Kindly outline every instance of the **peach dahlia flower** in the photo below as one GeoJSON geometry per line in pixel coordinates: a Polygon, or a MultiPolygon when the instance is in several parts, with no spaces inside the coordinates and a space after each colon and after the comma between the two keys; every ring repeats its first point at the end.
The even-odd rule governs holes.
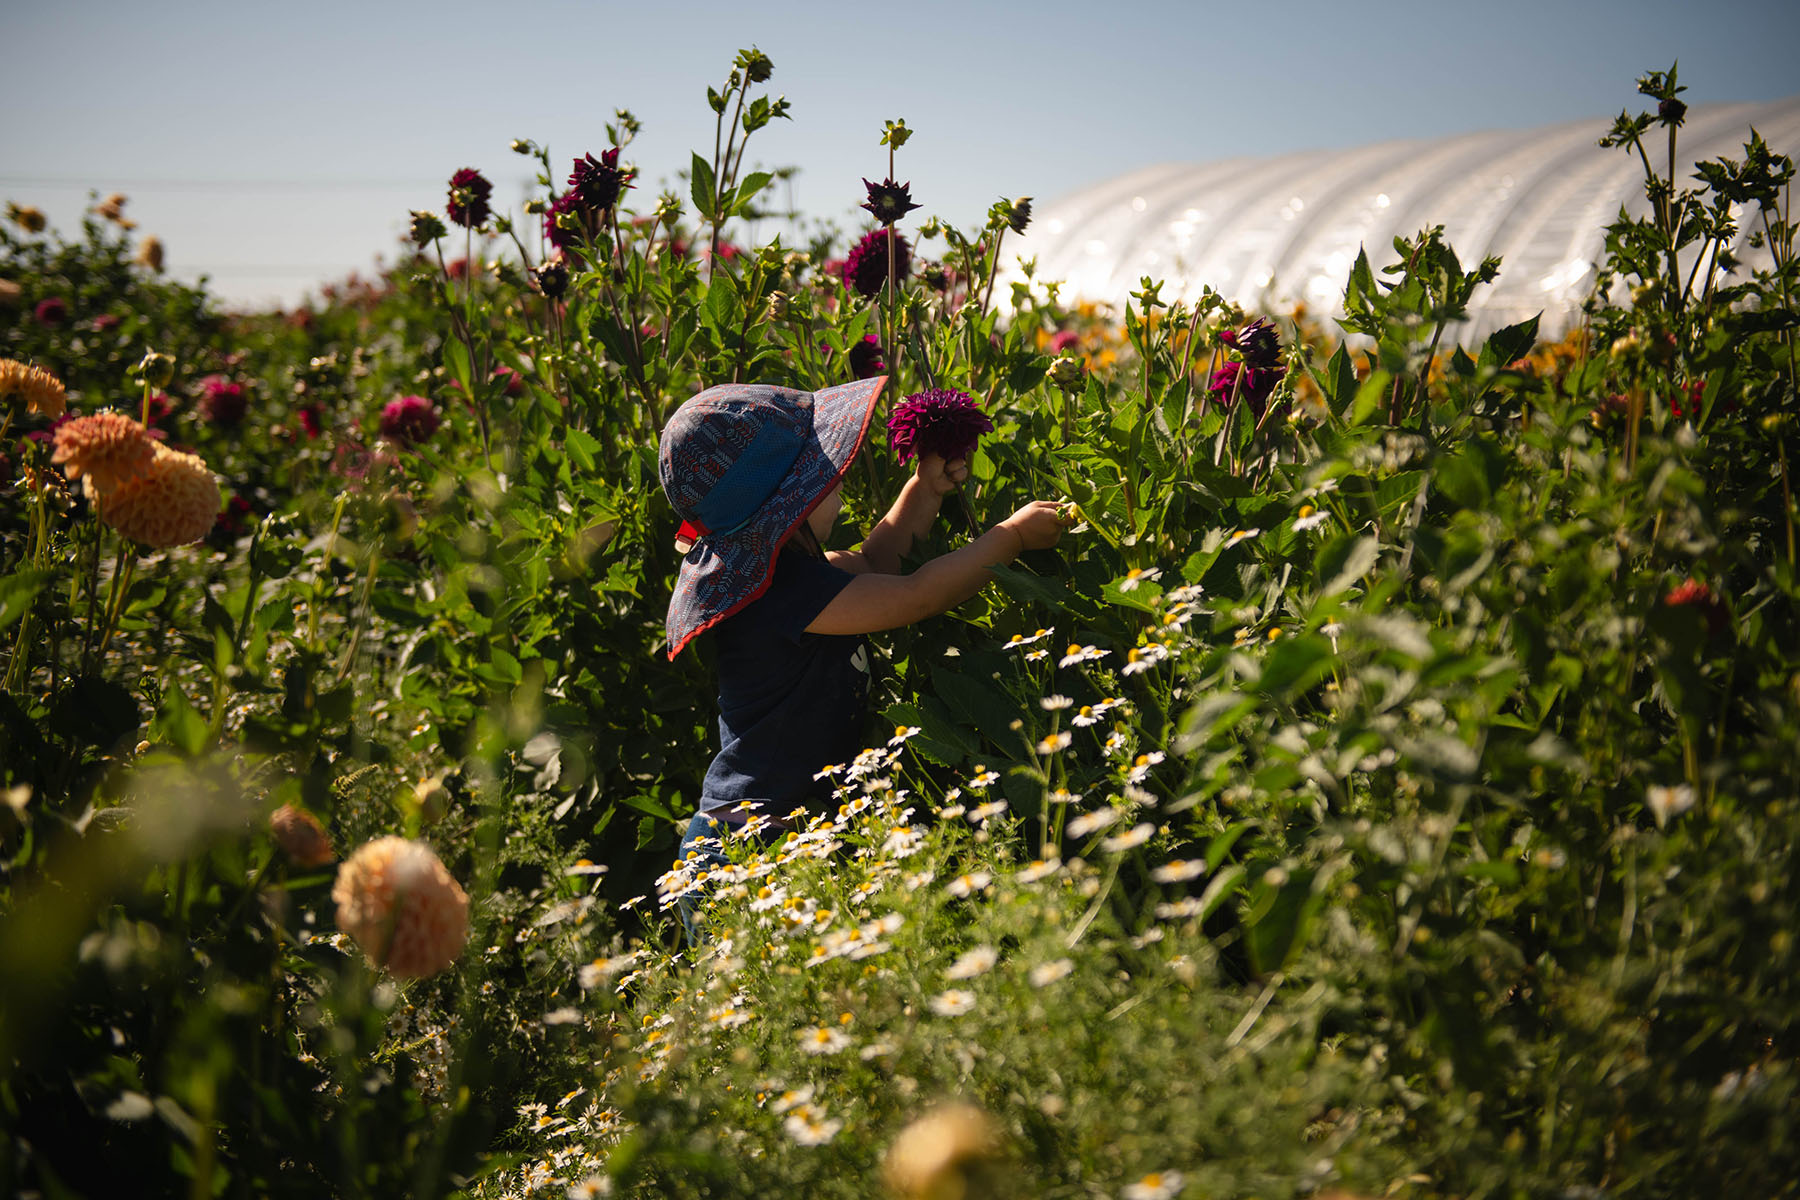
{"type": "Polygon", "coordinates": [[[357,943],[374,963],[400,978],[425,978],[449,966],[460,953],[468,937],[467,896],[428,845],[390,835],[363,845],[341,865],[332,893],[338,926],[357,943]]]}

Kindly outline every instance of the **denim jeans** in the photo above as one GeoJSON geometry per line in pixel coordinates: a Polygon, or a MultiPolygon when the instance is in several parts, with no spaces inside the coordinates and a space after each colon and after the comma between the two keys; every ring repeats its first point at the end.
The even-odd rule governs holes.
{"type": "MultiPolygon", "coordinates": [[[[680,846],[678,861],[686,861],[690,851],[696,855],[695,861],[710,870],[723,865],[728,861],[723,852],[722,841],[730,834],[727,823],[703,813],[696,813],[687,828],[680,846]]],[[[706,941],[698,924],[697,915],[700,899],[699,892],[691,892],[678,900],[678,911],[690,947],[697,947],[706,941]]]]}

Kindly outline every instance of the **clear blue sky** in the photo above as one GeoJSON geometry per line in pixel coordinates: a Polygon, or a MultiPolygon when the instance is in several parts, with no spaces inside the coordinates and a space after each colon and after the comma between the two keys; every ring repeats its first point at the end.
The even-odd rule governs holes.
{"type": "Polygon", "coordinates": [[[1800,4],[1789,0],[1530,0],[1477,4],[1383,0],[1254,4],[943,0],[860,6],[826,2],[473,4],[439,3],[61,0],[0,11],[8,116],[0,126],[0,198],[37,204],[70,229],[90,189],[130,194],[129,214],[167,244],[169,270],[186,279],[208,270],[226,300],[293,299],[317,283],[391,254],[410,208],[442,209],[444,180],[459,166],[478,166],[494,181],[496,205],[520,205],[530,168],[506,148],[515,136],[548,143],[562,172],[575,154],[605,149],[604,124],[620,106],[634,110],[645,128],[625,157],[640,166],[644,204],[713,137],[705,87],[721,82],[737,49],[755,43],[775,61],[769,91],[789,97],[794,118],[756,136],[752,161],[800,167],[792,198],[807,213],[852,225],[862,176],[879,177],[887,162],[877,139],[885,120],[902,116],[916,132],[897,169],[927,213],[971,223],[1000,195],[1050,199],[1136,167],[1604,117],[1634,103],[1635,76],[1679,58],[1690,103],[1769,99],[1800,92],[1800,4]]]}

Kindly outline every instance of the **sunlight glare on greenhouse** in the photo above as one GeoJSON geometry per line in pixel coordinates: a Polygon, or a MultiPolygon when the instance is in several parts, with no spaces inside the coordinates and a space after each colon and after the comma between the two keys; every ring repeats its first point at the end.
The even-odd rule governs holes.
{"type": "MultiPolygon", "coordinates": [[[[1458,340],[1473,345],[1495,330],[1543,312],[1541,334],[1555,337],[1577,322],[1603,252],[1606,225],[1624,208],[1636,216],[1648,211],[1639,159],[1598,145],[1610,117],[1521,130],[1487,131],[1434,140],[1387,141],[1367,146],[1199,164],[1165,163],[1109,179],[1044,206],[1023,239],[1006,248],[1007,282],[1022,279],[1019,260],[1035,260],[1036,279],[1065,282],[1064,297],[1121,305],[1145,276],[1165,281],[1163,300],[1192,299],[1207,285],[1238,304],[1276,313],[1301,305],[1314,314],[1340,316],[1344,284],[1361,246],[1378,274],[1393,259],[1392,240],[1439,223],[1466,268],[1492,254],[1503,259],[1498,280],[1478,290],[1458,340]]],[[[1800,95],[1772,102],[1708,105],[1690,110],[1677,149],[1682,162],[1742,156],[1748,129],[1757,129],[1777,154],[1800,151],[1800,95]]],[[[1768,251],[1747,245],[1753,224],[1743,222],[1735,249],[1748,269],[1767,269],[1768,251]]]]}

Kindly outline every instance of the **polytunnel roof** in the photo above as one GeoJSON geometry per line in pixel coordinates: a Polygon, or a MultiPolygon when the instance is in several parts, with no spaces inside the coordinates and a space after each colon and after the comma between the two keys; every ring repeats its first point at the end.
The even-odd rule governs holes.
{"type": "MultiPolygon", "coordinates": [[[[1007,243],[1008,279],[1022,278],[1016,259],[1036,259],[1035,278],[1064,281],[1063,296],[1121,304],[1146,275],[1164,281],[1163,300],[1193,299],[1205,284],[1245,306],[1283,313],[1301,301],[1315,314],[1341,316],[1343,289],[1360,246],[1378,273],[1395,259],[1392,241],[1438,223],[1467,270],[1488,254],[1502,257],[1499,277],[1477,290],[1459,340],[1477,342],[1493,330],[1543,312],[1542,335],[1557,336],[1577,321],[1603,255],[1605,228],[1620,210],[1647,213],[1641,164],[1635,152],[1598,147],[1612,117],[1513,131],[1487,131],[1434,140],[1391,141],[1352,149],[1303,152],[1270,158],[1153,166],[1101,183],[1041,207],[1025,236],[1007,243]]],[[[1694,162],[1724,157],[1741,159],[1753,125],[1776,152],[1800,158],[1800,95],[1776,101],[1692,107],[1676,146],[1682,186],[1691,186],[1694,162]]],[[[1737,251],[1750,265],[1767,266],[1769,254],[1744,245],[1750,221],[1741,219],[1737,251]]],[[[1647,145],[1662,146],[1661,128],[1654,126],[1647,145]]]]}

